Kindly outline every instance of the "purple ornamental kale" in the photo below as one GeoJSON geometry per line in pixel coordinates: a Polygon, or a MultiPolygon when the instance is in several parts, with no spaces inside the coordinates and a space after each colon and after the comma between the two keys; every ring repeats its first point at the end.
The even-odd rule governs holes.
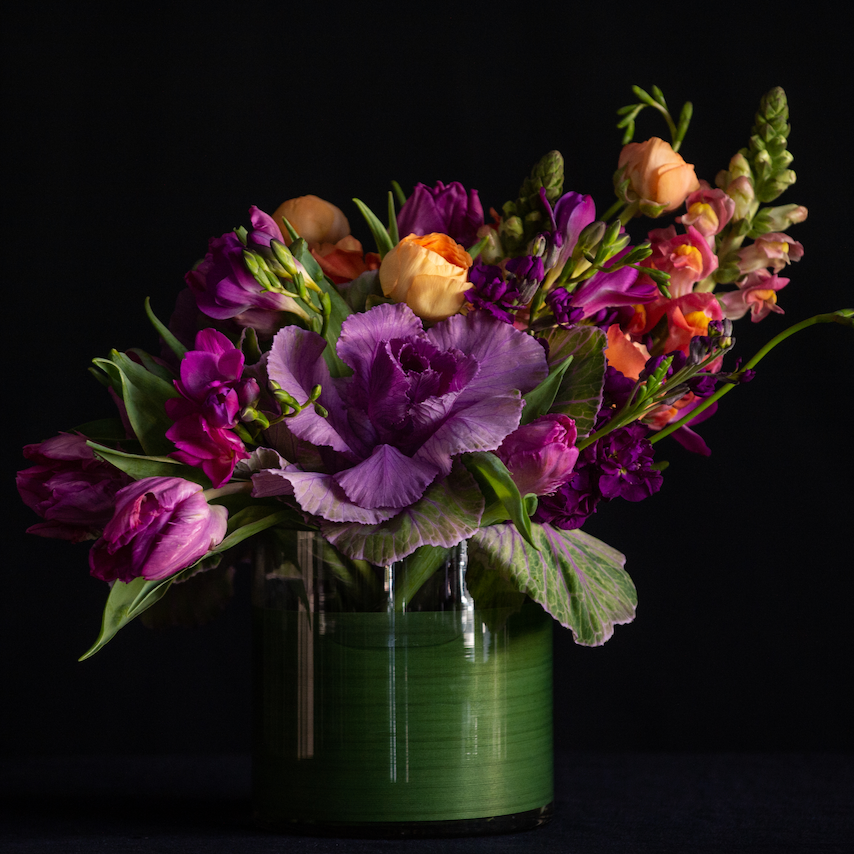
{"type": "Polygon", "coordinates": [[[402,238],[413,233],[419,235],[434,233],[444,233],[468,249],[478,241],[477,232],[484,223],[483,209],[476,190],[466,191],[462,184],[454,182],[446,186],[440,181],[432,189],[421,183],[416,186],[412,194],[397,215],[399,234],[402,238]]]}
{"type": "Polygon", "coordinates": [[[324,471],[305,471],[295,464],[254,475],[254,496],[292,495],[303,511],[328,522],[373,525],[388,520],[420,500],[429,486],[449,476],[454,458],[465,452],[494,450],[518,426],[523,404],[521,397],[548,376],[544,350],[534,338],[480,310],[453,316],[425,331],[419,318],[404,304],[384,304],[346,319],[337,346],[338,355],[353,371],[352,376],[334,382],[321,355],[326,343],[318,334],[293,326],[283,328],[275,337],[267,366],[269,378],[302,403],[317,384],[323,388],[319,400],[329,417],[322,417],[311,405],[286,421],[293,436],[324,450],[327,464],[324,471]]]}

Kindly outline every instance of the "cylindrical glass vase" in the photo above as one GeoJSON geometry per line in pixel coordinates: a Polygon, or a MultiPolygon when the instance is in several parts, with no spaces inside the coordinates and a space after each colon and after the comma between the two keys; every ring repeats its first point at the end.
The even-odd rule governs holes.
{"type": "Polygon", "coordinates": [[[253,593],[254,655],[253,791],[257,821],[268,827],[306,833],[360,836],[431,836],[500,833],[532,828],[549,820],[553,798],[552,686],[552,620],[530,599],[516,609],[480,609],[466,588],[467,544],[456,547],[425,583],[416,582],[404,562],[383,568],[348,559],[313,532],[278,531],[258,553],[253,593]]]}

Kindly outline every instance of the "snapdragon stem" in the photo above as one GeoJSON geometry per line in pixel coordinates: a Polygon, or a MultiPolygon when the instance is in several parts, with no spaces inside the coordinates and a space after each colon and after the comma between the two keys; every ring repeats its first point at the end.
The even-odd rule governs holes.
{"type": "MultiPolygon", "coordinates": [[[[850,326],[854,317],[854,309],[843,309],[836,312],[814,316],[792,326],[777,335],[767,343],[738,371],[739,375],[751,369],[757,364],[775,347],[790,336],[812,325],[834,322],[850,326]]],[[[684,417],[664,428],[648,440],[653,444],[659,441],[685,425],[735,387],[739,383],[728,383],[720,388],[684,417]]]]}

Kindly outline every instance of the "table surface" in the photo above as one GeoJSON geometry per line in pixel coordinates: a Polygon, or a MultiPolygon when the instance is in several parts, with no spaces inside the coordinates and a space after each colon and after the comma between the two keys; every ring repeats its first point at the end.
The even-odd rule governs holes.
{"type": "Polygon", "coordinates": [[[279,835],[254,828],[250,815],[250,760],[248,756],[114,756],[5,758],[0,767],[0,847],[9,854],[53,850],[65,852],[207,852],[337,852],[343,854],[407,850],[413,852],[558,852],[562,854],[610,852],[713,853],[854,852],[854,756],[843,754],[616,754],[560,752],[556,756],[556,816],[549,825],[525,833],[470,839],[356,840],[279,835]]]}

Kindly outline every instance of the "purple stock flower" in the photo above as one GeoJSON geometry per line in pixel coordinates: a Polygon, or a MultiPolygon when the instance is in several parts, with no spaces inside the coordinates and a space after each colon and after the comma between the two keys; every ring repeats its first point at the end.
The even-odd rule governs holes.
{"type": "Polygon", "coordinates": [[[477,231],[484,223],[483,209],[476,190],[466,191],[462,184],[455,182],[445,186],[440,180],[433,189],[419,183],[396,217],[401,238],[411,234],[424,235],[432,233],[444,233],[468,249],[477,242],[477,231]]]}
{"type": "Polygon", "coordinates": [[[601,500],[610,500],[620,497],[632,501],[639,501],[658,491],[663,479],[659,471],[651,468],[653,459],[653,447],[645,437],[648,428],[641,424],[636,423],[616,430],[581,451],[573,476],[552,495],[541,497],[534,519],[564,529],[573,529],[581,526],[601,500]]]}
{"type": "MultiPolygon", "coordinates": [[[[185,281],[193,292],[200,310],[214,319],[221,320],[236,318],[238,323],[243,319],[248,321],[240,325],[260,326],[265,332],[272,329],[269,319],[265,322],[261,315],[272,312],[293,311],[296,307],[294,300],[280,293],[262,289],[245,265],[243,254],[244,247],[235,232],[229,232],[211,240],[204,260],[185,276],[185,281]],[[240,317],[249,311],[247,319],[240,317]]],[[[254,230],[247,235],[247,247],[256,249],[268,247],[273,239],[282,240],[282,233],[271,217],[253,205],[250,209],[250,217],[254,230]]]]}
{"type": "Polygon", "coordinates": [[[465,452],[494,450],[518,426],[523,404],[521,397],[548,375],[544,351],[534,338],[480,311],[450,317],[425,332],[420,319],[404,304],[378,306],[362,314],[351,315],[344,323],[337,347],[338,355],[354,372],[346,379],[333,382],[321,354],[326,342],[317,334],[290,325],[275,336],[268,363],[268,376],[299,401],[306,401],[315,385],[323,387],[319,400],[329,417],[321,417],[310,405],[288,420],[288,429],[296,438],[324,448],[329,464],[326,471],[304,471],[294,464],[254,475],[254,496],[292,494],[303,511],[333,523],[375,524],[388,520],[420,499],[432,482],[444,479],[451,471],[454,457],[465,452]]]}
{"type": "Polygon", "coordinates": [[[519,427],[506,438],[495,453],[508,469],[515,484],[522,495],[528,494],[541,495],[552,493],[568,480],[580,452],[574,445],[577,435],[574,420],[562,414],[547,414],[526,425],[519,427]]]}
{"type": "Polygon", "coordinates": [[[464,299],[477,309],[487,311],[494,317],[506,323],[513,324],[515,317],[513,311],[519,301],[520,293],[514,286],[514,281],[505,281],[500,267],[479,262],[472,267],[469,274],[469,281],[473,284],[464,294],[464,299]]]}
{"type": "Polygon", "coordinates": [[[150,477],[135,482],[117,492],[115,514],[104,530],[103,536],[92,546],[89,557],[91,574],[103,580],[128,582],[137,577],[159,579],[167,577],[191,565],[221,542],[225,537],[228,515],[225,507],[208,505],[200,485],[179,478],[163,477],[150,477]]]}
{"type": "Polygon", "coordinates": [[[28,527],[27,532],[50,538],[66,539],[75,542],[96,538],[112,516],[115,505],[115,494],[132,480],[117,468],[96,458],[85,437],[78,434],[63,433],[44,442],[25,446],[23,450],[24,456],[38,464],[18,472],[16,476],[17,487],[24,502],[46,521],[28,527]]]}

